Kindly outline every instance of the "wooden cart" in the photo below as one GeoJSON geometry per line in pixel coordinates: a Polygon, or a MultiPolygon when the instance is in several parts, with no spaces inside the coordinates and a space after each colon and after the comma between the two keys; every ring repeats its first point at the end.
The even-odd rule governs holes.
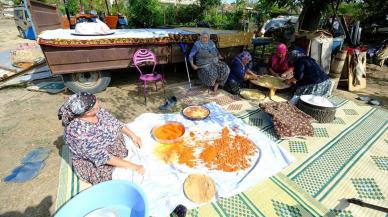
{"type": "MultiPolygon", "coordinates": [[[[38,40],[50,69],[53,74],[59,74],[63,75],[65,85],[74,92],[85,91],[93,93],[99,92],[105,89],[108,85],[110,81],[110,75],[106,70],[127,68],[132,66],[132,56],[135,51],[140,48],[149,48],[156,54],[159,64],[172,64],[184,61],[184,56],[178,43],[185,43],[189,45],[189,50],[191,45],[197,40],[199,35],[204,29],[200,28],[180,28],[181,31],[189,32],[189,34],[181,35],[170,35],[166,37],[150,39],[136,39],[126,38],[114,40],[105,40],[99,41],[95,39],[85,42],[73,41],[70,39],[65,39],[57,38],[49,40],[39,37],[43,34],[39,35],[38,40]]],[[[216,42],[218,49],[225,58],[227,62],[231,61],[235,55],[242,51],[243,47],[251,43],[252,33],[241,32],[225,30],[217,30],[209,29],[211,39],[216,42]]],[[[34,3],[29,5],[32,17],[38,33],[42,32],[42,30],[51,31],[60,28],[62,20],[58,14],[54,16],[57,10],[55,6],[50,6],[34,1],[30,1],[34,3]],[[40,12],[42,11],[41,7],[44,7],[45,14],[51,14],[50,20],[50,25],[47,25],[47,20],[36,17],[44,16],[40,12]]]]}

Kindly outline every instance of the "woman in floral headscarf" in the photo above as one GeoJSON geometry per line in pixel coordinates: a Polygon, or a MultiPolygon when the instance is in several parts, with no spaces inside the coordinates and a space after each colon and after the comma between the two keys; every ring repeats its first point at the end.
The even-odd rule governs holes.
{"type": "Polygon", "coordinates": [[[268,67],[267,67],[269,74],[270,74],[277,77],[291,78],[293,75],[293,68],[290,64],[288,60],[287,53],[287,49],[286,45],[281,43],[277,46],[276,53],[272,54],[272,55],[268,63],[268,67]]]}
{"type": "Polygon", "coordinates": [[[252,58],[249,52],[245,51],[243,51],[243,52],[237,55],[232,62],[231,71],[224,89],[233,94],[239,94],[240,90],[241,87],[245,86],[245,82],[248,80],[254,80],[258,79],[258,77],[255,73],[250,70],[248,66],[252,58]]]}
{"type": "Polygon", "coordinates": [[[114,117],[107,111],[99,107],[99,102],[94,95],[87,93],[78,93],[69,97],[65,103],[60,108],[58,112],[58,118],[62,120],[62,124],[65,128],[64,133],[64,139],[72,154],[72,163],[77,174],[82,179],[92,184],[97,184],[104,181],[111,180],[113,172],[115,167],[130,169],[140,174],[144,174],[144,170],[143,166],[132,163],[124,159],[129,154],[124,142],[124,134],[130,138],[139,148],[142,146],[141,139],[137,136],[121,122],[114,117]]]}
{"type": "Polygon", "coordinates": [[[189,60],[193,69],[198,71],[198,76],[204,85],[208,86],[215,94],[220,84],[222,86],[226,83],[230,70],[228,66],[225,62],[221,61],[222,58],[213,41],[209,39],[210,35],[207,31],[203,31],[200,36],[200,40],[196,41],[193,46],[189,55],[189,60]],[[195,63],[193,62],[195,57],[195,63]]]}

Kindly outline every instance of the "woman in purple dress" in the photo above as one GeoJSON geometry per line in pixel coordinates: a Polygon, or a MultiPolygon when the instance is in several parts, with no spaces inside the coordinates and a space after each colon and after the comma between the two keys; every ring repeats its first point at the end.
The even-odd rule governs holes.
{"type": "Polygon", "coordinates": [[[99,102],[94,95],[87,93],[78,93],[69,97],[65,103],[59,108],[58,117],[62,121],[62,125],[65,127],[64,132],[64,139],[70,150],[72,155],[72,164],[78,176],[82,179],[92,184],[97,184],[104,181],[111,180],[113,171],[115,167],[130,169],[142,175],[144,174],[144,166],[136,164],[123,159],[129,154],[124,142],[124,135],[128,136],[140,149],[142,145],[141,139],[137,136],[120,121],[118,120],[105,110],[99,107],[99,102]]]}

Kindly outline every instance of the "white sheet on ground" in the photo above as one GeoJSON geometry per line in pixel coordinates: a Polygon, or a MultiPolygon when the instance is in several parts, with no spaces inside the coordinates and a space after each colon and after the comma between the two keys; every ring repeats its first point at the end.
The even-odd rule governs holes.
{"type": "Polygon", "coordinates": [[[241,120],[226,112],[215,103],[210,103],[205,105],[211,112],[210,116],[206,119],[202,121],[191,121],[186,119],[180,114],[159,114],[147,113],[140,116],[133,122],[127,125],[132,131],[142,138],[144,147],[140,150],[135,147],[130,139],[126,138],[126,144],[129,151],[129,155],[126,159],[134,163],[144,164],[146,172],[144,177],[128,169],[116,168],[113,173],[113,179],[117,179],[130,180],[140,185],[145,192],[149,202],[150,216],[167,216],[177,205],[181,204],[189,208],[194,208],[203,204],[197,204],[190,201],[185,197],[183,190],[183,183],[189,174],[197,172],[204,173],[212,178],[216,184],[217,192],[215,200],[224,197],[229,197],[241,192],[278,172],[295,160],[293,156],[288,153],[256,128],[250,126],[246,124],[241,120]],[[253,162],[251,168],[244,171],[231,173],[214,170],[209,170],[206,168],[189,168],[186,166],[175,164],[169,166],[152,153],[157,142],[151,137],[151,128],[157,124],[166,122],[167,121],[178,121],[184,124],[187,132],[193,129],[200,129],[210,131],[220,131],[223,127],[227,126],[231,128],[238,126],[238,134],[244,134],[259,147],[260,152],[253,162]]]}

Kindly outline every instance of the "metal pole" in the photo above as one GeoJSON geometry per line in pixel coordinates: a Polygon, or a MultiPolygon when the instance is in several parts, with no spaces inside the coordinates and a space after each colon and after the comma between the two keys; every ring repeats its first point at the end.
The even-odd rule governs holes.
{"type": "Polygon", "coordinates": [[[187,74],[189,83],[189,89],[191,89],[192,88],[190,76],[187,63],[186,52],[186,44],[182,43],[179,43],[179,47],[180,47],[184,56],[185,63],[186,69],[187,74]]]}
{"type": "Polygon", "coordinates": [[[68,20],[69,22],[69,27],[71,30],[71,23],[70,14],[68,8],[67,1],[65,0],[63,0],[65,8],[65,12],[68,20]]]}
{"type": "MultiPolygon", "coordinates": [[[[34,33],[35,39],[37,39],[37,29],[36,29],[32,19],[31,13],[30,11],[31,5],[29,5],[27,0],[21,0],[23,1],[23,5],[26,10],[27,16],[28,14],[28,20],[26,20],[30,23],[34,33]]],[[[28,29],[27,30],[28,32],[28,29]]]]}
{"type": "Polygon", "coordinates": [[[187,63],[186,54],[184,58],[185,62],[186,68],[189,84],[189,89],[191,90],[192,87],[191,82],[190,76],[187,63]]]}
{"type": "Polygon", "coordinates": [[[105,0],[106,7],[109,17],[111,15],[109,10],[109,6],[108,5],[107,0],[105,0]]]}

